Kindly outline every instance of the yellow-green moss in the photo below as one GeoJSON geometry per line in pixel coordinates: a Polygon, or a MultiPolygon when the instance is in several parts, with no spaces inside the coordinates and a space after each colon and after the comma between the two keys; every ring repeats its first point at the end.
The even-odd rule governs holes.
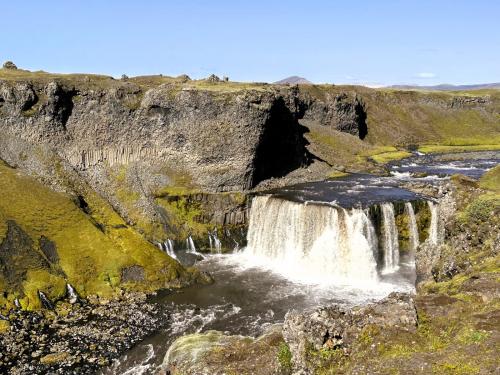
{"type": "Polygon", "coordinates": [[[332,170],[332,171],[328,173],[327,177],[330,178],[337,178],[344,177],[349,175],[349,173],[344,172],[336,170],[332,170]]]}
{"type": "Polygon", "coordinates": [[[500,144],[491,144],[469,145],[454,146],[437,144],[433,145],[429,144],[430,145],[423,145],[419,147],[419,151],[425,153],[446,153],[480,151],[489,151],[500,150],[500,144]]]}
{"type": "Polygon", "coordinates": [[[371,159],[380,164],[384,164],[389,162],[392,161],[400,160],[411,156],[412,154],[411,153],[407,151],[396,150],[394,151],[384,152],[375,154],[371,156],[371,159]]]}
{"type": "Polygon", "coordinates": [[[480,187],[486,189],[498,192],[500,192],[500,165],[497,165],[482,176],[479,182],[480,187]]]}
{"type": "Polygon", "coordinates": [[[28,310],[33,310],[41,307],[40,301],[38,295],[38,291],[43,291],[51,300],[55,300],[59,299],[65,295],[66,282],[63,277],[52,274],[45,270],[29,270],[27,275],[26,280],[23,284],[23,288],[25,296],[24,298],[20,300],[22,306],[28,310]]]}
{"type": "Polygon", "coordinates": [[[6,332],[10,329],[10,324],[9,322],[4,320],[0,320],[0,334],[6,332]]]}
{"type": "Polygon", "coordinates": [[[281,342],[279,346],[278,351],[277,358],[281,368],[283,372],[290,372],[292,368],[292,355],[288,345],[284,342],[281,342]]]}
{"type": "MultiPolygon", "coordinates": [[[[142,237],[125,223],[107,202],[90,189],[81,188],[91,214],[89,216],[77,207],[71,198],[66,195],[52,191],[31,178],[24,176],[19,172],[4,165],[0,165],[0,184],[2,191],[0,198],[0,218],[14,220],[36,243],[42,234],[55,243],[60,260],[59,264],[70,282],[80,294],[97,294],[105,296],[112,296],[118,286],[133,289],[152,290],[164,287],[185,273],[181,266],[142,237]],[[142,282],[120,284],[122,268],[138,265],[144,268],[146,279],[142,282]]],[[[51,297],[56,298],[63,292],[64,280],[59,276],[50,275],[44,271],[34,270],[29,272],[24,285],[26,296],[26,308],[37,307],[36,290],[41,289],[51,297]]]]}

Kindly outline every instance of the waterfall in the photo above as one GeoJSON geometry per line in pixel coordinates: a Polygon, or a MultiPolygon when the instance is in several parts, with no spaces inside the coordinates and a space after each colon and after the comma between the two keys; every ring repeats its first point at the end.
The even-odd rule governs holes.
{"type": "Polygon", "coordinates": [[[195,254],[196,255],[200,257],[204,258],[203,254],[199,253],[196,249],[195,244],[191,236],[187,236],[189,237],[186,240],[186,245],[187,253],[195,254]]]}
{"type": "Polygon", "coordinates": [[[48,309],[52,310],[54,307],[52,303],[48,298],[42,291],[38,291],[38,295],[43,307],[46,309],[48,309]]]}
{"type": "Polygon", "coordinates": [[[165,250],[169,256],[175,259],[177,259],[177,256],[175,252],[173,242],[171,239],[168,239],[164,242],[165,250]]]}
{"type": "Polygon", "coordinates": [[[214,248],[217,253],[221,253],[222,247],[221,241],[218,238],[217,234],[217,230],[218,229],[214,228],[213,232],[208,231],[208,235],[210,247],[211,252],[214,248]]]}
{"type": "Polygon", "coordinates": [[[376,258],[377,241],[374,227],[365,210],[359,209],[345,210],[341,208],[323,205],[297,203],[268,196],[258,196],[253,199],[251,208],[248,235],[248,245],[242,254],[249,259],[273,268],[285,275],[311,283],[372,283],[378,280],[376,258]]]}
{"type": "Polygon", "coordinates": [[[186,240],[186,244],[188,252],[195,253],[197,253],[197,251],[193,240],[191,236],[187,236],[189,237],[186,240]]]}
{"type": "Polygon", "coordinates": [[[384,267],[383,272],[388,273],[396,271],[399,267],[399,251],[398,232],[395,221],[394,209],[392,203],[384,203],[380,205],[382,211],[383,223],[383,235],[384,267]]]}
{"type": "Polygon", "coordinates": [[[79,298],[74,288],[68,283],[66,285],[66,289],[67,295],[71,304],[73,304],[79,301],[79,298]]]}
{"type": "Polygon", "coordinates": [[[177,260],[178,259],[174,249],[173,241],[169,239],[168,239],[163,243],[158,243],[158,247],[161,248],[159,249],[165,252],[171,257],[177,260]]]}
{"type": "Polygon", "coordinates": [[[414,264],[416,251],[420,243],[419,236],[418,228],[414,211],[412,204],[410,202],[406,202],[405,205],[406,214],[408,215],[409,234],[410,248],[410,262],[414,264]]]}
{"type": "Polygon", "coordinates": [[[431,244],[436,245],[437,245],[439,240],[438,235],[438,224],[439,216],[438,206],[435,202],[427,201],[431,214],[431,221],[429,231],[429,240],[431,244]]]}

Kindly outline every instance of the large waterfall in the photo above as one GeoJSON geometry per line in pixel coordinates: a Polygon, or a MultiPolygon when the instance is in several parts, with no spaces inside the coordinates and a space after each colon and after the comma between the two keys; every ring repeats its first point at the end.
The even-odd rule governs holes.
{"type": "Polygon", "coordinates": [[[250,216],[247,247],[244,255],[269,265],[287,275],[300,280],[313,283],[372,283],[378,280],[376,256],[378,246],[376,232],[366,210],[358,209],[347,210],[325,205],[303,204],[266,196],[258,196],[253,199],[250,216]]]}

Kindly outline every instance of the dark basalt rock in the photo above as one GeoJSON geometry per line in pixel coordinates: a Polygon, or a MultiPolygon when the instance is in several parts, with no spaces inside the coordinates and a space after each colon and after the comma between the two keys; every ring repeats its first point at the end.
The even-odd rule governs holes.
{"type": "Polygon", "coordinates": [[[129,282],[137,282],[144,281],[145,277],[145,272],[143,267],[137,265],[133,265],[122,269],[121,276],[121,281],[122,283],[129,282]]]}
{"type": "Polygon", "coordinates": [[[7,224],[7,232],[5,237],[0,244],[0,273],[5,279],[12,289],[18,291],[22,291],[22,282],[26,279],[26,274],[29,269],[43,269],[50,270],[50,265],[44,257],[34,247],[33,242],[27,233],[14,221],[8,219],[7,224]]]}
{"type": "Polygon", "coordinates": [[[59,262],[59,257],[55,243],[46,237],[42,235],[39,240],[39,247],[50,263],[55,264],[59,262]]]}

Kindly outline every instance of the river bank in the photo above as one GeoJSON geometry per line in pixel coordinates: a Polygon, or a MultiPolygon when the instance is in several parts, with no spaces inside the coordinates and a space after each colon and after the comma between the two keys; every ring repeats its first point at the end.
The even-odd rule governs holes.
{"type": "Polygon", "coordinates": [[[101,367],[106,365],[149,335],[168,323],[169,314],[158,305],[147,301],[147,295],[140,293],[126,293],[119,298],[111,300],[89,296],[88,301],[82,301],[72,304],[66,301],[57,302],[53,310],[27,311],[13,310],[4,318],[8,319],[8,326],[4,322],[3,332],[0,336],[0,372],[14,375],[51,373],[52,374],[93,374],[101,367]]]}

